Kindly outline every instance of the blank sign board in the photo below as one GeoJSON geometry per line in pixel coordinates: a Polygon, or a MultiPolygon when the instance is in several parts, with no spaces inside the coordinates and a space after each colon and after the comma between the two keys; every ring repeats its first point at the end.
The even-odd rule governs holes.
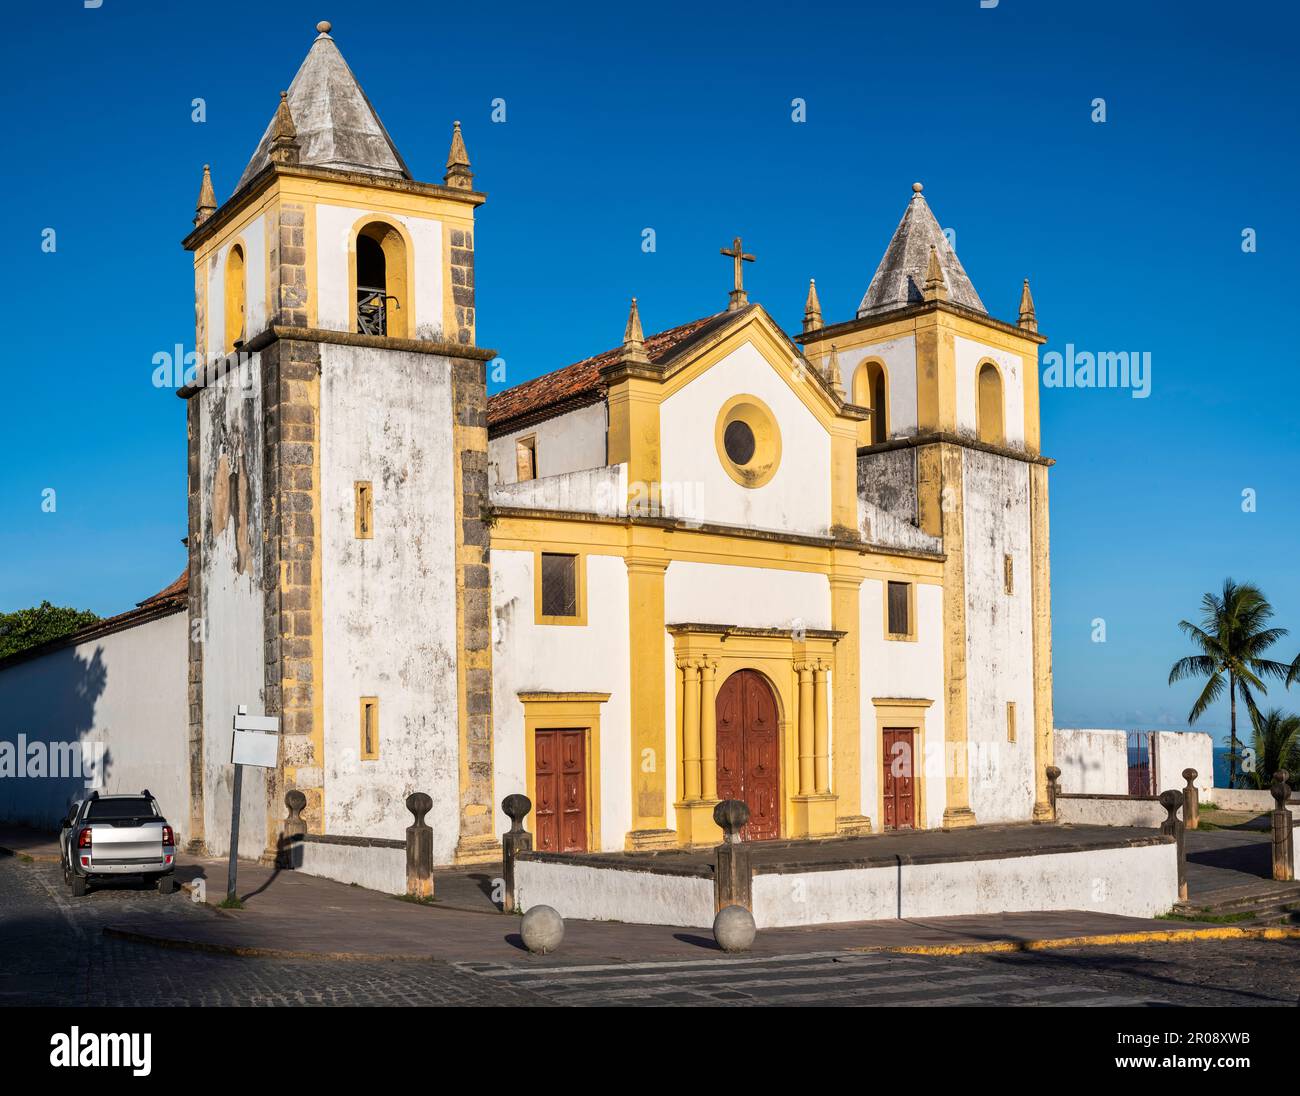
{"type": "Polygon", "coordinates": [[[237,715],[234,721],[234,730],[232,748],[232,763],[239,765],[251,765],[259,767],[273,768],[277,766],[279,721],[277,717],[237,715]]]}

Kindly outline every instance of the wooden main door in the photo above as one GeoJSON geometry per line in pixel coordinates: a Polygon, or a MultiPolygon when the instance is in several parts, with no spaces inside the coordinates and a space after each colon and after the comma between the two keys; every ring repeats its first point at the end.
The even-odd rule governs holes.
{"type": "Polygon", "coordinates": [[[883,804],[885,829],[914,828],[916,823],[914,779],[915,753],[915,733],[914,729],[884,728],[883,733],[883,804]]]}
{"type": "Polygon", "coordinates": [[[775,839],[780,835],[780,751],[778,710],[771,688],[760,674],[751,670],[741,670],[729,676],[718,692],[716,704],[717,760],[717,788],[720,799],[740,799],[749,807],[750,821],[741,833],[744,840],[775,839]]]}
{"type": "Polygon", "coordinates": [[[558,852],[587,851],[587,810],[586,729],[545,729],[535,731],[535,804],[536,847],[539,851],[558,852]]]}

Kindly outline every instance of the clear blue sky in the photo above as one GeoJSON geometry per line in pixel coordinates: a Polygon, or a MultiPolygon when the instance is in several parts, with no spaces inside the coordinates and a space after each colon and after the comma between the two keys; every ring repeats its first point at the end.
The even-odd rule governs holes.
{"type": "Polygon", "coordinates": [[[1292,4],[1096,3],[954,0],[824,5],[619,5],[254,3],[192,4],[106,0],[96,10],[68,1],[10,7],[1,41],[5,167],[0,182],[5,259],[0,280],[12,319],[3,351],[5,445],[0,472],[0,611],[49,600],[113,614],[169,583],[184,566],[185,476],[183,403],[150,383],[152,354],[193,340],[192,262],[181,249],[206,161],[225,200],[324,17],[417,178],[440,180],[453,118],[461,119],[479,185],[490,195],[478,218],[479,340],[505,356],[511,384],[618,342],[630,293],[639,295],[648,331],[722,308],[731,268],[716,252],[738,232],[760,260],[746,271],[751,295],[796,331],[809,275],[816,276],[828,322],[850,318],[918,178],[991,313],[1014,320],[1021,278],[1031,277],[1047,348],[1151,351],[1154,391],[1143,401],[1123,391],[1050,389],[1043,397],[1043,446],[1051,457],[1056,716],[1062,725],[1158,727],[1184,721],[1193,689],[1165,687],[1167,668],[1186,648],[1174,625],[1227,575],[1260,583],[1296,636],[1277,653],[1290,660],[1300,640],[1295,410],[1297,403],[1296,33],[1292,4]],[[792,98],[807,100],[807,123],[791,122],[792,98]],[[1106,98],[1107,123],[1090,121],[1093,98],[1106,98]],[[489,121],[495,97],[507,100],[506,124],[489,121]],[[1258,253],[1241,252],[1245,227],[1258,231],[1258,253]],[[1089,641],[1095,617],[1106,619],[1107,643],[1089,641]],[[1257,513],[1241,512],[1242,489],[1257,491],[1257,513]],[[57,489],[57,512],[41,512],[44,488],[57,489]],[[191,122],[193,98],[206,99],[207,122],[191,122]],[[45,227],[57,230],[57,253],[40,250],[45,227]],[[644,227],[657,230],[656,253],[640,250],[644,227]]]}

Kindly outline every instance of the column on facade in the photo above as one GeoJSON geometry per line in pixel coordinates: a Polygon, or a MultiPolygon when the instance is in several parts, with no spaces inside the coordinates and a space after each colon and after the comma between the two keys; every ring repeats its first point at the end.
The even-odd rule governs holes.
{"type": "Polygon", "coordinates": [[[829,794],[830,788],[829,777],[829,739],[827,677],[828,663],[818,660],[813,666],[814,700],[813,741],[815,792],[820,795],[829,794]]]}
{"type": "Polygon", "coordinates": [[[717,800],[716,696],[716,660],[705,657],[701,663],[700,718],[701,732],[701,790],[703,799],[707,801],[717,800]]]}
{"type": "Polygon", "coordinates": [[[683,674],[683,735],[682,750],[683,772],[683,797],[686,802],[700,799],[701,787],[700,682],[700,662],[694,659],[687,659],[678,662],[683,674]]]}
{"type": "Polygon", "coordinates": [[[798,734],[799,794],[804,796],[814,794],[815,783],[814,760],[814,684],[811,664],[803,663],[796,666],[799,684],[798,734]]]}

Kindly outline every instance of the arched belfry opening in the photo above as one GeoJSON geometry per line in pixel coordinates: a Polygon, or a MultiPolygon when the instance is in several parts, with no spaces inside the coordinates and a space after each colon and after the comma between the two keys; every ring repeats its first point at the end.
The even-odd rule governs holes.
{"type": "Polygon", "coordinates": [[[853,389],[853,401],[856,405],[869,408],[872,414],[866,425],[865,437],[860,437],[860,444],[878,444],[887,440],[889,436],[887,397],[887,380],[884,367],[880,362],[869,361],[862,364],[854,374],[853,389]]]}
{"type": "Polygon", "coordinates": [[[230,249],[226,260],[224,302],[225,312],[224,349],[226,353],[233,353],[241,342],[246,341],[246,288],[244,251],[240,244],[234,244],[230,249]]]}
{"type": "Polygon", "coordinates": [[[411,306],[407,282],[407,247],[402,235],[394,226],[381,222],[373,222],[362,227],[358,233],[355,252],[356,318],[356,332],[363,334],[408,338],[408,319],[411,306]]]}
{"type": "Polygon", "coordinates": [[[1002,378],[996,366],[986,361],[979,369],[977,384],[977,432],[979,440],[996,445],[1005,445],[1004,420],[1004,402],[1002,378]]]}

